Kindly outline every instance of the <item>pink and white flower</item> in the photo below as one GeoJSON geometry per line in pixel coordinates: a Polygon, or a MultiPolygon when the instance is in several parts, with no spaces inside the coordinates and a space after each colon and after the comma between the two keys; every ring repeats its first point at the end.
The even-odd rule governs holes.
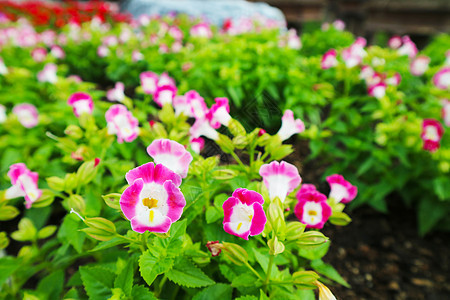
{"type": "Polygon", "coordinates": [[[374,70],[371,66],[365,65],[361,67],[361,72],[360,70],[359,78],[365,80],[366,82],[375,75],[375,71],[374,70]]]}
{"type": "Polygon", "coordinates": [[[65,53],[63,49],[59,46],[57,45],[55,45],[51,47],[51,53],[55,58],[59,59],[63,59],[65,57],[65,53]]]}
{"type": "Polygon", "coordinates": [[[406,55],[410,58],[412,58],[416,56],[418,52],[418,50],[415,44],[410,38],[409,36],[404,36],[402,39],[403,44],[402,45],[397,51],[399,55],[406,55]]]}
{"type": "Polygon", "coordinates": [[[450,67],[442,67],[433,77],[433,82],[434,84],[437,88],[445,90],[450,88],[450,67]]]}
{"type": "Polygon", "coordinates": [[[432,152],[436,151],[440,146],[440,141],[443,135],[444,131],[443,127],[439,121],[432,119],[424,119],[422,125],[422,130],[421,137],[424,143],[423,145],[423,149],[432,152]]]}
{"type": "Polygon", "coordinates": [[[151,162],[128,171],[125,177],[130,186],[122,193],[120,200],[120,206],[123,213],[127,219],[131,221],[131,226],[134,231],[140,233],[147,231],[159,233],[164,233],[168,232],[172,223],[180,219],[184,208],[186,204],[185,198],[179,188],[181,182],[181,178],[162,164],[155,165],[151,162]]]}
{"type": "Polygon", "coordinates": [[[362,60],[362,57],[352,52],[350,48],[347,48],[342,51],[342,58],[344,61],[347,68],[352,68],[360,64],[362,60]]]}
{"type": "Polygon", "coordinates": [[[110,107],[106,113],[105,116],[107,122],[108,134],[117,134],[118,142],[121,143],[125,140],[126,142],[130,142],[134,140],[138,136],[139,132],[138,121],[127,108],[123,105],[119,104],[115,104],[110,107]]]}
{"type": "Polygon", "coordinates": [[[401,76],[397,71],[392,77],[386,78],[385,83],[389,85],[396,86],[398,86],[400,84],[401,80],[401,76]]]}
{"type": "Polygon", "coordinates": [[[4,75],[8,74],[8,69],[4,63],[3,59],[0,56],[0,75],[4,75]]]}
{"type": "Polygon", "coordinates": [[[104,57],[108,56],[110,53],[110,51],[108,47],[104,45],[100,45],[97,49],[97,54],[98,56],[103,58],[104,57]]]}
{"type": "Polygon", "coordinates": [[[176,86],[175,81],[172,77],[171,77],[165,72],[159,76],[158,86],[169,85],[176,86]]]}
{"type": "Polygon", "coordinates": [[[298,35],[297,36],[297,32],[295,29],[291,29],[288,31],[287,38],[287,47],[293,49],[297,50],[301,49],[302,45],[301,41],[298,35]]]}
{"type": "Polygon", "coordinates": [[[450,127],[450,101],[446,99],[442,101],[443,106],[442,111],[442,115],[444,122],[444,124],[448,127],[450,127]]]}
{"type": "Polygon", "coordinates": [[[298,191],[296,195],[296,196],[298,200],[299,195],[305,193],[310,192],[317,191],[316,187],[312,184],[302,184],[300,189],[298,191]]]}
{"type": "Polygon", "coordinates": [[[428,69],[430,61],[430,58],[426,56],[422,55],[421,55],[414,58],[410,65],[411,74],[415,76],[420,76],[424,74],[428,69]]]}
{"type": "Polygon", "coordinates": [[[57,76],[57,67],[56,65],[52,63],[49,63],[44,66],[44,69],[37,74],[38,81],[43,82],[56,83],[58,79],[57,76]]]}
{"type": "Polygon", "coordinates": [[[345,25],[344,21],[343,21],[339,19],[337,20],[335,20],[332,25],[333,25],[334,28],[339,31],[343,31],[344,30],[346,25],[345,25]]]}
{"type": "Polygon", "coordinates": [[[393,49],[396,49],[400,48],[402,44],[402,40],[400,36],[393,36],[389,39],[388,44],[388,46],[393,49]]]}
{"type": "Polygon", "coordinates": [[[144,60],[144,56],[140,51],[136,50],[135,49],[132,53],[132,61],[135,62],[139,61],[144,60]]]}
{"type": "Polygon", "coordinates": [[[205,143],[204,139],[200,137],[196,138],[192,138],[191,136],[190,141],[190,146],[192,150],[193,151],[198,154],[203,150],[205,143]]]}
{"type": "Polygon", "coordinates": [[[35,106],[31,104],[27,103],[26,103],[15,105],[12,111],[14,115],[16,115],[19,121],[24,127],[29,128],[36,127],[39,122],[39,115],[37,110],[35,106]]]}
{"type": "Polygon", "coordinates": [[[168,34],[176,40],[181,40],[183,37],[183,33],[177,26],[173,26],[169,28],[168,33],[168,34]]]}
{"type": "Polygon", "coordinates": [[[201,118],[197,119],[196,120],[190,129],[190,133],[191,137],[195,138],[199,138],[200,136],[204,136],[208,138],[213,140],[217,140],[219,139],[219,135],[217,131],[212,127],[211,126],[207,119],[199,119],[201,118]]]}
{"type": "Polygon", "coordinates": [[[232,119],[229,113],[230,110],[228,98],[224,97],[219,97],[221,98],[215,98],[216,103],[212,105],[210,109],[206,115],[206,117],[210,123],[213,128],[217,129],[222,125],[227,126],[228,128],[229,123],[232,119]]]}
{"type": "Polygon", "coordinates": [[[144,93],[153,95],[156,91],[158,84],[159,79],[158,75],[150,71],[146,71],[141,73],[140,76],[141,85],[144,91],[144,93]]]}
{"type": "Polygon", "coordinates": [[[46,59],[47,55],[47,51],[45,48],[39,47],[32,50],[31,55],[34,61],[37,62],[42,62],[46,59]]]}
{"type": "Polygon", "coordinates": [[[172,105],[172,102],[177,93],[177,89],[175,86],[171,85],[161,85],[163,86],[158,86],[154,94],[154,101],[161,107],[162,107],[166,104],[168,104],[172,105]]]}
{"type": "Polygon", "coordinates": [[[191,27],[190,31],[190,35],[193,37],[211,38],[213,35],[209,24],[205,22],[194,25],[194,26],[191,27]]]}
{"type": "Polygon", "coordinates": [[[338,62],[336,56],[337,58],[337,51],[334,49],[329,49],[322,57],[321,64],[321,68],[325,70],[326,69],[328,69],[337,66],[338,62]]]}
{"type": "Polygon", "coordinates": [[[7,118],[6,111],[6,107],[4,105],[0,104],[0,124],[4,123],[5,122],[7,118]]]}
{"type": "Polygon", "coordinates": [[[38,189],[38,173],[32,172],[28,169],[24,163],[17,163],[10,166],[8,176],[11,180],[12,186],[6,190],[5,195],[5,199],[11,199],[19,197],[25,197],[26,205],[27,210],[31,207],[34,202],[40,198],[42,194],[42,190],[38,189]]]}
{"type": "Polygon", "coordinates": [[[377,82],[379,83],[369,86],[368,90],[368,94],[371,96],[376,98],[379,99],[383,98],[385,96],[386,92],[387,85],[383,82],[377,82]]]}
{"type": "Polygon", "coordinates": [[[106,96],[109,101],[115,101],[122,102],[124,99],[125,98],[124,89],[125,88],[123,83],[121,82],[116,82],[115,87],[107,91],[107,95],[106,96]]]}
{"type": "Polygon", "coordinates": [[[263,177],[263,181],[269,192],[269,196],[271,200],[275,199],[277,197],[284,203],[286,196],[290,193],[300,184],[302,180],[299,174],[298,170],[295,166],[284,161],[279,162],[274,161],[269,164],[262,165],[258,173],[263,177]]]}
{"type": "Polygon", "coordinates": [[[92,98],[89,94],[81,92],[76,92],[69,97],[68,101],[68,105],[69,105],[73,107],[73,111],[76,117],[80,117],[83,113],[92,114],[93,108],[93,102],[92,98]]]}
{"type": "Polygon", "coordinates": [[[264,202],[263,196],[256,192],[242,188],[238,188],[233,192],[232,196],[223,203],[224,216],[223,225],[225,232],[239,237],[248,240],[249,236],[253,236],[261,234],[264,229],[267,219],[262,206],[264,202]]]}
{"type": "Polygon", "coordinates": [[[332,214],[332,210],[327,201],[327,197],[319,192],[317,191],[310,191],[306,192],[297,194],[298,203],[295,205],[294,213],[301,223],[305,224],[307,228],[312,228],[321,229],[332,214]]]}
{"type": "Polygon", "coordinates": [[[147,152],[154,160],[155,164],[161,164],[165,166],[169,169],[177,174],[182,178],[186,177],[188,172],[189,166],[193,158],[191,154],[186,150],[184,146],[175,141],[168,139],[157,139],[152,142],[147,148],[147,152]]]}
{"type": "Polygon", "coordinates": [[[201,97],[197,91],[191,90],[186,93],[185,96],[191,108],[191,116],[195,117],[197,119],[204,119],[208,111],[208,108],[205,102],[203,97],[201,97]]]}
{"type": "Polygon", "coordinates": [[[179,116],[177,115],[183,114],[188,117],[193,117],[191,110],[191,107],[185,95],[178,95],[176,96],[175,96],[172,103],[175,110],[175,115],[179,116]]]}
{"type": "Polygon", "coordinates": [[[350,182],[346,181],[342,175],[334,174],[327,177],[326,179],[330,187],[330,191],[329,198],[334,199],[335,203],[348,203],[356,197],[357,193],[357,187],[352,185],[350,182]]]}
{"type": "Polygon", "coordinates": [[[280,138],[282,141],[286,140],[292,136],[292,135],[300,133],[304,131],[305,130],[305,126],[302,120],[300,119],[294,119],[294,116],[292,111],[290,110],[286,110],[282,118],[282,123],[281,127],[277,133],[277,134],[280,138]]]}

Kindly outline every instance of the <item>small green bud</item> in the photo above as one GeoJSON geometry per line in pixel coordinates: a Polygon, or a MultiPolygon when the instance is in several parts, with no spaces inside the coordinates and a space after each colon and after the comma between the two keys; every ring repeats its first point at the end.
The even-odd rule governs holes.
{"type": "Polygon", "coordinates": [[[121,194],[117,193],[110,193],[112,194],[103,195],[102,197],[106,204],[110,207],[117,210],[120,210],[120,205],[119,201],[120,201],[121,194]]]}
{"type": "Polygon", "coordinates": [[[16,207],[12,206],[6,205],[0,207],[0,221],[5,221],[10,220],[14,218],[19,214],[19,211],[16,207]]]}
{"type": "Polygon", "coordinates": [[[290,222],[287,224],[286,231],[286,239],[290,241],[299,239],[305,230],[306,226],[306,225],[300,222],[290,222]]]}
{"type": "Polygon", "coordinates": [[[235,177],[239,174],[239,172],[234,170],[228,169],[221,169],[213,171],[212,175],[214,179],[221,180],[226,180],[231,179],[235,177]]]}
{"type": "Polygon", "coordinates": [[[83,133],[82,129],[79,126],[72,124],[65,129],[64,133],[68,136],[74,139],[79,139],[83,137],[83,133]]]}
{"type": "Polygon", "coordinates": [[[52,189],[56,191],[63,191],[65,186],[65,184],[64,179],[60,178],[56,176],[54,176],[46,178],[47,183],[51,189],[52,189]]]}
{"type": "Polygon", "coordinates": [[[284,252],[285,248],[284,244],[278,240],[277,236],[276,236],[273,238],[268,240],[267,245],[268,243],[269,250],[269,254],[272,255],[276,255],[280,254],[284,252]]]}
{"type": "Polygon", "coordinates": [[[307,231],[309,232],[304,232],[296,242],[298,246],[313,246],[320,245],[328,241],[328,238],[318,231],[307,231]]]}
{"type": "Polygon", "coordinates": [[[7,236],[6,232],[0,232],[0,250],[5,249],[9,244],[9,238],[7,236]]]}
{"type": "Polygon", "coordinates": [[[222,249],[227,258],[235,264],[238,265],[242,265],[248,261],[248,254],[245,249],[240,246],[236,244],[225,242],[222,243],[223,247],[222,249]]]}
{"type": "Polygon", "coordinates": [[[41,197],[38,198],[32,205],[32,206],[36,208],[41,207],[46,207],[52,204],[54,200],[55,197],[54,192],[48,189],[44,189],[43,188],[41,197]]]}
{"type": "Polygon", "coordinates": [[[228,125],[228,129],[229,129],[233,136],[245,136],[247,133],[245,129],[240,122],[234,119],[231,119],[228,125]]]}
{"type": "Polygon", "coordinates": [[[35,240],[37,232],[37,231],[31,220],[27,218],[23,218],[19,223],[18,226],[18,230],[12,233],[11,232],[11,236],[14,240],[21,241],[30,241],[35,240]]]}
{"type": "Polygon", "coordinates": [[[72,194],[68,199],[67,203],[69,208],[73,209],[80,212],[84,212],[86,207],[86,205],[84,199],[80,195],[72,194]]]}
{"type": "Polygon", "coordinates": [[[38,238],[40,239],[44,239],[49,237],[56,231],[57,227],[54,225],[50,225],[45,227],[40,230],[39,230],[38,234],[38,238]]]}

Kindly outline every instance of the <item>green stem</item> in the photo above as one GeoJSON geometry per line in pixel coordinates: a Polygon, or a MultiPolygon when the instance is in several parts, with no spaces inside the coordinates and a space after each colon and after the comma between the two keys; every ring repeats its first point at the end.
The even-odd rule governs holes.
{"type": "Polygon", "coordinates": [[[263,280],[263,279],[259,273],[247,262],[245,262],[245,265],[259,278],[262,282],[263,280]]]}
{"type": "Polygon", "coordinates": [[[271,271],[274,260],[274,256],[272,255],[270,255],[269,262],[267,270],[266,277],[264,284],[267,285],[269,283],[271,271]]]}
{"type": "Polygon", "coordinates": [[[234,151],[233,151],[230,153],[232,156],[245,171],[245,165],[243,163],[234,151]]]}

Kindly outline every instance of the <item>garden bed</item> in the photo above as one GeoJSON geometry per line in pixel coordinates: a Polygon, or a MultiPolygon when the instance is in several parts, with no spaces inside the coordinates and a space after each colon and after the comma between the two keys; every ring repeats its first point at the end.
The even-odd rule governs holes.
{"type": "Polygon", "coordinates": [[[350,212],[353,222],[348,227],[328,227],[323,232],[328,236],[334,236],[329,252],[324,260],[332,263],[351,286],[351,290],[341,286],[333,286],[332,290],[338,299],[430,299],[450,299],[450,260],[448,254],[450,247],[449,233],[435,232],[422,238],[417,235],[417,224],[414,212],[410,210],[405,210],[404,206],[396,205],[400,202],[392,197],[389,215],[377,212],[368,207],[360,208],[350,212]]]}

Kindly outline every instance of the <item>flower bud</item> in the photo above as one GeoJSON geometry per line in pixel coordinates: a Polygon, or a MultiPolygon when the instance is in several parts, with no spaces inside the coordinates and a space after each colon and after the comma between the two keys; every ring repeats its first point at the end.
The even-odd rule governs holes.
{"type": "Polygon", "coordinates": [[[234,119],[231,119],[228,127],[233,136],[245,136],[247,133],[245,129],[240,122],[234,119]]]}
{"type": "Polygon", "coordinates": [[[119,201],[120,201],[121,194],[117,193],[110,193],[112,194],[102,195],[102,197],[106,204],[107,205],[112,208],[118,210],[120,210],[120,205],[119,201]]]}
{"type": "Polygon", "coordinates": [[[79,139],[83,137],[83,132],[79,126],[72,124],[65,129],[64,133],[68,136],[74,139],[79,139]]]}
{"type": "Polygon", "coordinates": [[[248,255],[245,249],[240,246],[236,244],[224,242],[223,245],[222,249],[224,250],[224,253],[228,259],[237,265],[242,265],[248,261],[248,255]]]}
{"type": "Polygon", "coordinates": [[[76,175],[78,180],[79,184],[86,184],[93,180],[97,173],[96,162],[96,160],[92,160],[90,161],[84,162],[79,168],[76,175]]]}
{"type": "Polygon", "coordinates": [[[291,240],[296,240],[300,238],[305,230],[306,226],[306,225],[300,222],[290,222],[287,224],[286,231],[286,239],[290,241],[291,240]]]}
{"type": "Polygon", "coordinates": [[[298,271],[293,274],[292,277],[294,284],[301,286],[299,287],[310,288],[315,288],[316,284],[314,283],[319,279],[319,275],[316,272],[312,271],[298,271]]]}
{"type": "Polygon", "coordinates": [[[219,136],[219,137],[216,141],[216,142],[225,153],[229,154],[233,152],[234,152],[235,147],[233,143],[229,137],[222,134],[218,134],[219,136]]]}
{"type": "Polygon", "coordinates": [[[304,232],[296,242],[299,247],[304,246],[317,246],[322,244],[328,241],[328,238],[318,231],[307,231],[309,232],[304,232]]]}
{"type": "Polygon", "coordinates": [[[217,256],[221,253],[223,246],[224,245],[218,242],[220,241],[211,241],[207,242],[206,246],[210,252],[211,252],[212,256],[217,256]]]}
{"type": "Polygon", "coordinates": [[[285,249],[285,247],[283,243],[279,241],[278,240],[277,236],[275,236],[275,237],[269,240],[268,241],[267,243],[269,247],[269,254],[272,255],[277,255],[283,253],[285,249]]]}

